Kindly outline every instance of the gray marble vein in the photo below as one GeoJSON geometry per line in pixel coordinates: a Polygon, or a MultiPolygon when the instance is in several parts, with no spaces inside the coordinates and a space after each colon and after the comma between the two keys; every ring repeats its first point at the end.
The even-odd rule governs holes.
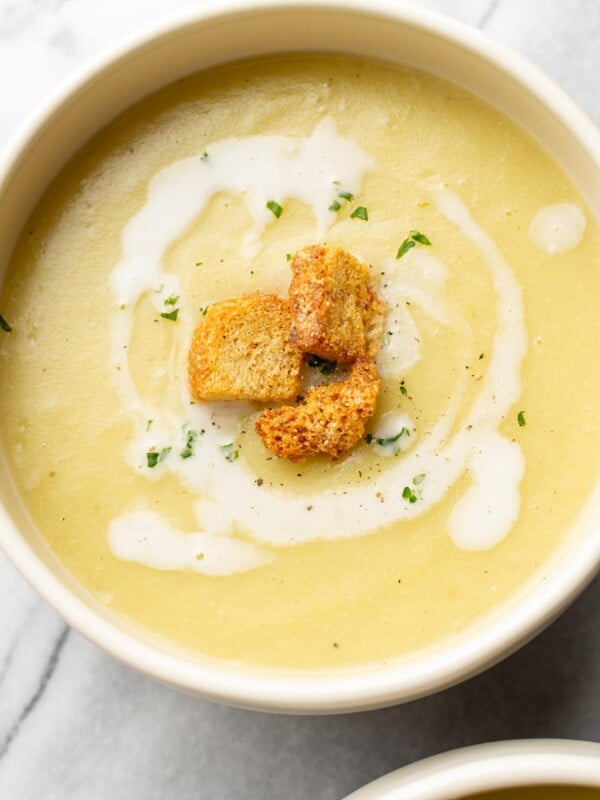
{"type": "MultiPolygon", "coordinates": [[[[598,580],[550,629],[505,662],[471,681],[427,699],[384,711],[324,718],[280,717],[236,710],[194,699],[158,685],[119,664],[68,628],[0,555],[0,798],[10,800],[64,800],[163,800],[167,798],[333,800],[385,772],[429,754],[480,741],[527,736],[557,736],[600,740],[600,634],[597,611],[600,601],[600,584],[598,580]]],[[[104,0],[0,0],[0,147],[30,110],[81,64],[118,39],[173,12],[203,0],[104,0]]],[[[428,0],[420,3],[479,27],[540,65],[598,121],[600,117],[600,1],[591,0],[428,0]]]]}

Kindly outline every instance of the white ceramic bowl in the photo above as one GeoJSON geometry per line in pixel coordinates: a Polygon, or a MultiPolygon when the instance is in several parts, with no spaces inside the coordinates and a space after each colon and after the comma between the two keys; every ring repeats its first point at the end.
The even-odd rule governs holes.
{"type": "MultiPolygon", "coordinates": [[[[404,63],[443,76],[491,102],[530,130],[561,162],[600,217],[600,143],[597,129],[569,98],[531,64],[476,31],[444,17],[394,0],[226,1],[202,3],[199,8],[138,37],[92,64],[53,97],[17,136],[0,168],[0,279],[18,233],[47,183],[84,141],[122,110],[156,89],[184,75],[225,61],[258,54],[298,50],[346,51],[404,63]]],[[[596,572],[600,559],[599,503],[595,503],[581,532],[572,538],[547,571],[501,611],[464,637],[403,661],[351,671],[321,673],[269,671],[187,658],[158,644],[103,608],[69,575],[43,544],[14,489],[5,463],[0,463],[0,541],[8,556],[36,588],[76,629],[123,661],[160,681],[212,698],[248,707],[297,712],[339,712],[388,705],[428,694],[477,673],[520,646],[554,618],[578,594],[596,572]]]]}
{"type": "Polygon", "coordinates": [[[393,772],[352,793],[346,800],[459,800],[473,794],[503,789],[549,785],[564,785],[600,789],[600,745],[588,742],[561,740],[522,740],[492,743],[461,749],[429,758],[393,772]]]}

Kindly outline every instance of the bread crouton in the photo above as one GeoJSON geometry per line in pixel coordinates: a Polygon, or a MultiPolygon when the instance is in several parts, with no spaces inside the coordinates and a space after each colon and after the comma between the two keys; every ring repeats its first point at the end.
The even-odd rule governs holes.
{"type": "Polygon", "coordinates": [[[315,388],[307,393],[304,403],[264,411],[256,421],[255,428],[265,446],[277,456],[297,463],[308,456],[324,453],[335,459],[353,447],[364,435],[367,421],[374,414],[380,383],[373,361],[357,361],[346,380],[315,388]]]}
{"type": "Polygon", "coordinates": [[[292,255],[291,266],[293,275],[289,291],[292,324],[290,340],[302,350],[342,364],[349,364],[359,358],[375,358],[380,346],[384,320],[385,304],[380,301],[371,286],[371,273],[369,267],[341,248],[332,248],[322,245],[309,245],[292,255]]]}
{"type": "Polygon", "coordinates": [[[268,402],[283,402],[297,396],[300,391],[302,355],[300,350],[289,341],[291,319],[288,300],[275,295],[257,294],[223,301],[209,307],[204,318],[194,332],[188,356],[188,376],[191,393],[194,400],[229,399],[268,402]]]}

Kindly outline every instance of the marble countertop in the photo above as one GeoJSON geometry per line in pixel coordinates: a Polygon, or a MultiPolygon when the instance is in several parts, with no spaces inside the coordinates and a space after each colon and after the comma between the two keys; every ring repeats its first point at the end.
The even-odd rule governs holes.
{"type": "MultiPolygon", "coordinates": [[[[473,743],[518,737],[567,737],[600,741],[600,580],[596,582],[552,627],[515,655],[483,675],[433,697],[388,710],[327,718],[278,716],[242,711],[198,700],[160,686],[122,666],[67,627],[0,555],[0,798],[8,800],[101,800],[163,800],[167,798],[291,800],[337,800],[352,790],[386,772],[427,755],[473,743]]],[[[0,147],[34,104],[66,77],[110,43],[177,10],[199,4],[202,0],[0,0],[0,147]]],[[[600,123],[600,4],[599,0],[427,0],[421,3],[485,29],[491,36],[525,54],[545,70],[580,103],[593,119],[600,123]]]]}

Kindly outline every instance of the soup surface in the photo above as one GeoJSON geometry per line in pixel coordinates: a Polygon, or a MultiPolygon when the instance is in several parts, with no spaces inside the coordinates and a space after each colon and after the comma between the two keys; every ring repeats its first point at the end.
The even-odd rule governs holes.
{"type": "Polygon", "coordinates": [[[470,795],[464,800],[598,800],[600,796],[600,788],[591,788],[571,786],[538,786],[536,787],[521,787],[501,790],[482,794],[470,795]]]}
{"type": "MultiPolygon", "coordinates": [[[[600,231],[577,191],[549,156],[511,121],[467,93],[426,74],[348,57],[301,55],[237,63],[180,81],[143,101],[109,125],[77,154],[46,192],[20,237],[0,299],[4,330],[0,330],[0,423],[3,442],[25,504],[57,557],[103,604],[153,634],[193,653],[277,667],[356,665],[411,653],[467,631],[542,571],[575,525],[594,489],[600,459],[598,334],[600,231]],[[237,403],[191,404],[187,388],[186,357],[192,331],[211,302],[258,291],[286,294],[291,276],[287,255],[313,241],[341,246],[371,265],[378,292],[390,307],[378,364],[383,386],[367,440],[338,463],[318,458],[295,465],[272,457],[253,432],[259,406],[237,403]]],[[[307,382],[319,371],[307,366],[307,382]]]]}

